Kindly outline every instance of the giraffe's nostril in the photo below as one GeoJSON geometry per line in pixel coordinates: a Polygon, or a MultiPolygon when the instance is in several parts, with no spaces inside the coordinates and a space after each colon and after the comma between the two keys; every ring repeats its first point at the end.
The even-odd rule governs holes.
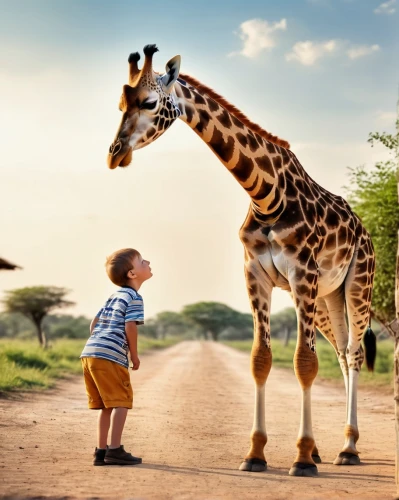
{"type": "Polygon", "coordinates": [[[111,145],[109,149],[109,153],[113,155],[114,156],[119,153],[122,148],[122,145],[120,141],[118,139],[118,141],[112,144],[111,145]]]}

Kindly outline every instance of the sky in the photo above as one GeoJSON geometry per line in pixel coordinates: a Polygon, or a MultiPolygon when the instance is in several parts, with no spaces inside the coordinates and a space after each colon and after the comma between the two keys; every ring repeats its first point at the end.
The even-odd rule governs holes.
{"type": "MultiPolygon", "coordinates": [[[[154,276],[141,287],[147,319],[165,310],[180,311],[184,305],[202,301],[220,301],[242,312],[250,312],[243,271],[243,249],[237,233],[246,216],[250,198],[198,136],[180,120],[154,143],[136,152],[128,169],[107,170],[106,156],[120,121],[118,104],[122,86],[128,82],[128,55],[154,42],[161,50],[154,57],[154,70],[162,72],[168,60],[179,53],[182,59],[181,69],[215,90],[267,130],[291,142],[291,148],[311,177],[324,187],[345,197],[349,186],[348,166],[372,165],[387,153],[366,143],[370,131],[394,131],[399,79],[399,0],[283,0],[164,1],[108,0],[0,0],[0,256],[20,265],[22,270],[0,273],[0,301],[5,291],[27,286],[46,285],[65,287],[70,291],[66,297],[77,304],[63,312],[93,317],[115,287],[107,278],[104,266],[106,256],[119,248],[136,247],[151,263],[154,276]]],[[[273,291],[272,313],[291,306],[291,299],[285,291],[273,291]]]]}

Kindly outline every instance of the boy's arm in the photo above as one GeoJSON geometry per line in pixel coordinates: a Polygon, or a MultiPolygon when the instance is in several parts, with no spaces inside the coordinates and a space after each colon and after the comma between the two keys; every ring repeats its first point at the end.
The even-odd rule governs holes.
{"type": "Polygon", "coordinates": [[[137,345],[138,333],[138,329],[135,321],[130,321],[125,324],[125,329],[127,341],[129,348],[131,358],[133,365],[133,370],[138,370],[140,365],[140,361],[138,355],[137,345]]]}
{"type": "Polygon", "coordinates": [[[95,327],[97,323],[99,318],[97,316],[91,321],[90,328],[90,333],[92,336],[95,327]]]}

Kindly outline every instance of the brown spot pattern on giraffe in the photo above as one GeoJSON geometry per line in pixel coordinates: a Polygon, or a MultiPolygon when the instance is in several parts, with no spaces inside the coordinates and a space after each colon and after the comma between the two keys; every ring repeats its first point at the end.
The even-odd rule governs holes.
{"type": "Polygon", "coordinates": [[[234,145],[235,143],[233,137],[229,136],[227,142],[224,140],[223,135],[220,130],[215,128],[211,139],[209,145],[215,152],[223,162],[228,163],[231,159],[233,155],[234,151],[234,145]]]}
{"type": "Polygon", "coordinates": [[[247,118],[243,113],[212,89],[208,87],[189,75],[184,74],[180,74],[181,78],[190,84],[203,94],[206,94],[228,111],[237,120],[254,132],[259,134],[266,139],[270,141],[282,146],[284,148],[289,148],[290,146],[288,142],[271,134],[247,118]]]}

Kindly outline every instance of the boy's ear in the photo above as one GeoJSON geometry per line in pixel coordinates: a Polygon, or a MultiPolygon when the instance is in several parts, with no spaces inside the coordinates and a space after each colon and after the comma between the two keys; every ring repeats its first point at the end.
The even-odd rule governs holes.
{"type": "Polygon", "coordinates": [[[127,276],[129,279],[133,279],[137,277],[134,273],[132,269],[128,271],[127,276]]]}

